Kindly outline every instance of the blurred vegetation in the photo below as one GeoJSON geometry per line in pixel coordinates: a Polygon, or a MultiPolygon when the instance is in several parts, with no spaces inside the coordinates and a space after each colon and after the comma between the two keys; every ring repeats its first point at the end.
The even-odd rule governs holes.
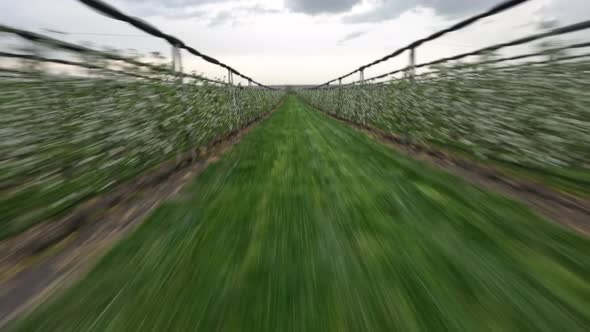
{"type": "Polygon", "coordinates": [[[89,197],[101,193],[155,165],[208,142],[216,137],[237,129],[262,113],[270,111],[277,103],[282,93],[255,88],[242,88],[203,81],[198,75],[185,78],[183,84],[172,74],[162,55],[156,52],[147,58],[130,49],[130,55],[114,54],[131,62],[108,59],[103,52],[72,54],[59,58],[82,64],[89,68],[60,65],[62,75],[54,75],[56,65],[47,59],[60,54],[49,46],[32,44],[20,49],[18,53],[38,57],[21,59],[11,67],[19,72],[0,81],[0,157],[0,239],[16,234],[47,218],[60,213],[89,197]],[[155,59],[156,65],[138,66],[137,62],[146,59],[155,59]]]}
{"type": "Polygon", "coordinates": [[[508,65],[504,63],[491,63],[498,55],[488,53],[473,63],[448,63],[431,68],[429,72],[418,75],[413,80],[408,77],[393,80],[386,84],[369,84],[300,91],[301,95],[312,104],[322,110],[362,124],[370,125],[416,142],[428,142],[488,162],[499,164],[513,172],[541,180],[557,188],[584,195],[590,195],[590,75],[589,57],[570,60],[564,50],[557,51],[554,42],[539,45],[545,54],[544,59],[508,65]]]}
{"type": "Polygon", "coordinates": [[[290,96],[279,110],[202,173],[176,199],[161,206],[132,236],[114,248],[85,279],[13,326],[7,331],[325,331],[486,331],[583,332],[590,328],[590,241],[543,220],[513,201],[482,191],[457,178],[404,157],[351,128],[305,106],[302,101],[290,96]]]}

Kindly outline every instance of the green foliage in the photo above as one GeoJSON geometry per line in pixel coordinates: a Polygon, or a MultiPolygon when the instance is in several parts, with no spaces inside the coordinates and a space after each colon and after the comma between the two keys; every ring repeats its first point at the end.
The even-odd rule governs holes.
{"type": "MultiPolygon", "coordinates": [[[[300,94],[315,106],[326,112],[338,115],[356,122],[370,125],[416,141],[428,142],[459,150],[478,158],[501,162],[536,171],[560,181],[567,181],[581,191],[590,192],[590,80],[587,73],[590,69],[590,62],[553,61],[547,64],[525,64],[501,67],[487,64],[456,65],[438,67],[436,72],[418,76],[414,82],[406,78],[393,81],[384,85],[369,85],[301,91],[300,94]]],[[[487,55],[482,61],[490,61],[495,56],[487,55]]],[[[552,53],[547,55],[553,59],[556,54],[552,53]]]]}
{"type": "Polygon", "coordinates": [[[0,239],[15,234],[40,221],[63,211],[84,199],[110,189],[117,184],[163,161],[208,142],[215,137],[236,129],[263,112],[270,111],[277,103],[281,93],[254,88],[223,87],[197,83],[180,85],[160,80],[141,80],[98,78],[81,78],[59,79],[43,76],[39,78],[0,82],[0,179],[2,195],[0,199],[0,239]]]}
{"type": "Polygon", "coordinates": [[[240,143],[207,169],[174,201],[162,205],[135,233],[111,251],[89,275],[64,294],[45,305],[7,331],[273,331],[535,331],[587,331],[590,326],[590,241],[540,219],[517,203],[482,191],[458,179],[403,157],[354,130],[304,106],[300,100],[290,97],[279,111],[243,138],[240,143]]]}

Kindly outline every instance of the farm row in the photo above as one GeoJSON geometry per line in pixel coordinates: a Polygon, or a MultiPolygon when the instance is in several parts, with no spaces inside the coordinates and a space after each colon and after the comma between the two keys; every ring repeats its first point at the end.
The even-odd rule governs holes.
{"type": "Polygon", "coordinates": [[[500,196],[480,190],[455,177],[398,154],[361,133],[310,108],[297,98],[289,97],[280,109],[242,138],[240,142],[196,178],[174,200],[164,203],[127,239],[120,243],[81,281],[6,330],[11,331],[373,331],[588,331],[590,288],[590,241],[538,217],[521,205],[500,196]]]}
{"type": "Polygon", "coordinates": [[[61,79],[40,76],[26,79],[0,81],[0,192],[0,239],[16,234],[43,220],[66,210],[84,199],[103,192],[155,165],[208,142],[218,136],[236,129],[261,114],[269,111],[277,104],[282,93],[269,90],[200,84],[177,84],[163,81],[95,78],[77,78],[61,79]]]}
{"type": "Polygon", "coordinates": [[[555,61],[543,64],[526,64],[500,67],[487,64],[456,65],[439,67],[431,73],[419,75],[413,81],[408,77],[394,80],[387,84],[372,84],[335,87],[313,90],[303,90],[299,93],[313,105],[326,112],[389,132],[412,141],[438,145],[490,162],[497,162],[521,170],[525,169],[560,188],[579,193],[590,193],[590,88],[590,61],[555,61]]]}

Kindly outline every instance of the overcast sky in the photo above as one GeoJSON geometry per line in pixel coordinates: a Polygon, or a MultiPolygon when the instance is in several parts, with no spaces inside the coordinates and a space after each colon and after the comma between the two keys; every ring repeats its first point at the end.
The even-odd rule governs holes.
{"type": "MultiPolygon", "coordinates": [[[[200,51],[217,58],[265,84],[306,84],[321,83],[346,73],[413,41],[448,26],[461,19],[487,9],[501,1],[497,0],[224,0],[106,0],[130,15],[141,17],[167,33],[174,35],[200,51]]],[[[0,23],[40,32],[73,42],[92,42],[97,48],[106,46],[122,49],[134,48],[143,53],[159,51],[167,55],[171,52],[166,43],[143,33],[127,24],[109,19],[73,0],[38,0],[16,1],[0,0],[0,23]],[[60,31],[68,34],[58,34],[45,29],[60,31]]],[[[492,44],[524,36],[538,30],[540,22],[556,20],[562,25],[590,19],[590,0],[532,0],[514,9],[478,23],[462,31],[450,34],[417,50],[417,62],[423,62],[446,56],[461,53],[492,44]]],[[[212,77],[223,78],[226,73],[190,55],[182,54],[186,69],[198,71],[212,77]]],[[[366,77],[400,68],[407,63],[407,55],[377,67],[366,73],[366,77]]],[[[560,38],[564,41],[584,38],[580,33],[560,38]]]]}

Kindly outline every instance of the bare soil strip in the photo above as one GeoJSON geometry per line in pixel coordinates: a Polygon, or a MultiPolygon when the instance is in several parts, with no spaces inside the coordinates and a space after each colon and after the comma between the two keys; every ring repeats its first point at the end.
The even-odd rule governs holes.
{"type": "MultiPolygon", "coordinates": [[[[481,188],[495,192],[517,200],[532,208],[546,218],[584,234],[590,237],[590,200],[555,190],[537,182],[516,178],[494,167],[469,159],[457,156],[452,153],[424,144],[410,142],[392,134],[361,124],[356,123],[336,115],[320,111],[325,114],[363,132],[402,153],[415,159],[427,162],[452,174],[463,178],[481,188]]],[[[318,109],[308,104],[311,108],[318,109]]]]}
{"type": "Polygon", "coordinates": [[[66,216],[58,220],[45,222],[15,237],[0,242],[0,323],[0,327],[23,312],[32,308],[53,293],[64,288],[90,268],[113,245],[138,226],[149,213],[163,201],[170,198],[179,192],[183,186],[218,158],[222,153],[235,144],[250,130],[272,114],[274,110],[261,115],[240,129],[222,136],[205,145],[185,153],[183,157],[166,162],[107,194],[92,199],[76,208],[66,216]]]}

